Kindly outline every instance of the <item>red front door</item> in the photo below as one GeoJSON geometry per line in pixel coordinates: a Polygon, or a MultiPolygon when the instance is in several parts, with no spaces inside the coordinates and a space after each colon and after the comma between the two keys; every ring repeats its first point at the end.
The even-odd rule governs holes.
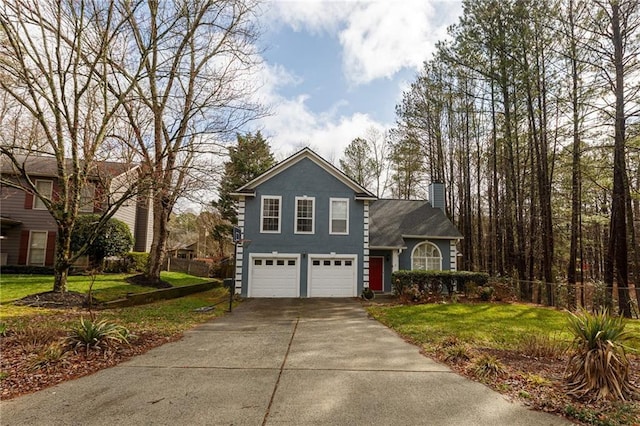
{"type": "Polygon", "coordinates": [[[370,257],[369,266],[369,286],[371,290],[376,291],[383,291],[383,257],[370,257]]]}

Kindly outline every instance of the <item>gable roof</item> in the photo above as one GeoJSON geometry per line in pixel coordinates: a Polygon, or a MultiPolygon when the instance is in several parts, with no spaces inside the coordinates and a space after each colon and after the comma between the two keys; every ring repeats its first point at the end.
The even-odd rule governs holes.
{"type": "Polygon", "coordinates": [[[428,201],[416,200],[402,200],[382,199],[372,203],[370,207],[370,248],[402,248],[406,247],[403,237],[410,238],[455,239],[464,238],[440,208],[433,208],[428,201]]]}
{"type": "Polygon", "coordinates": [[[375,195],[360,185],[308,147],[306,147],[270,168],[265,172],[246,184],[239,188],[231,195],[253,196],[256,187],[296,164],[304,159],[309,159],[322,168],[356,193],[356,199],[362,199],[377,200],[375,195]]]}
{"type": "MultiPolygon", "coordinates": [[[[57,160],[54,156],[36,155],[16,155],[17,162],[26,169],[27,174],[33,177],[47,177],[54,178],[58,176],[58,165],[57,160]]],[[[88,178],[111,177],[115,177],[120,175],[131,169],[138,167],[137,165],[110,161],[95,161],[92,165],[91,173],[88,178]]],[[[17,171],[9,158],[3,157],[0,163],[0,174],[15,175],[17,171]]],[[[66,159],[66,166],[71,168],[73,163],[71,159],[66,159]]]]}

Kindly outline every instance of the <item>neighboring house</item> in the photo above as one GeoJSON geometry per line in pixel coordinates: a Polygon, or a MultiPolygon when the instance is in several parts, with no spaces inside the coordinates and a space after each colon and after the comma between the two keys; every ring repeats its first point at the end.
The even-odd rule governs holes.
{"type": "Polygon", "coordinates": [[[456,269],[456,243],[462,236],[444,214],[444,188],[440,183],[430,186],[435,208],[425,201],[379,200],[370,192],[355,182],[310,149],[306,148],[276,165],[235,192],[239,202],[238,225],[242,231],[243,241],[237,246],[235,284],[236,292],[248,297],[351,297],[360,295],[364,288],[387,292],[391,291],[391,272],[400,269],[456,269]]]}
{"type": "Polygon", "coordinates": [[[198,247],[198,242],[194,242],[190,244],[185,244],[179,243],[173,247],[167,250],[167,256],[172,257],[191,260],[197,257],[198,247]]]}
{"type": "MultiPolygon", "coordinates": [[[[52,266],[54,262],[56,228],[56,223],[44,206],[41,200],[30,192],[3,185],[0,189],[0,241],[1,265],[29,265],[52,266]]],[[[125,184],[138,176],[137,166],[131,167],[117,162],[101,162],[96,164],[96,169],[82,195],[81,213],[100,213],[106,201],[104,192],[115,193],[123,191],[125,184]],[[109,191],[104,191],[104,182],[109,182],[109,191]]],[[[152,239],[152,208],[148,197],[140,195],[122,205],[113,217],[127,223],[135,239],[134,251],[149,251],[152,239]]],[[[55,198],[58,187],[55,157],[34,156],[28,158],[25,163],[28,174],[38,187],[39,191],[55,198]]],[[[19,179],[8,159],[2,159],[0,169],[3,179],[19,179]]]]}

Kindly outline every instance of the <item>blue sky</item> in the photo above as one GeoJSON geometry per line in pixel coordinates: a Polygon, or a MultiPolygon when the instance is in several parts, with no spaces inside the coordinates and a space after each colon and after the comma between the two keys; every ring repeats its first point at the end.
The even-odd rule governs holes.
{"type": "Polygon", "coordinates": [[[268,1],[262,5],[260,46],[264,63],[261,72],[262,86],[259,92],[260,100],[271,108],[272,114],[256,124],[267,137],[277,157],[282,158],[303,146],[310,146],[331,161],[337,162],[346,146],[356,137],[365,135],[366,129],[373,127],[382,132],[394,125],[394,107],[401,99],[402,93],[414,78],[423,61],[431,57],[436,42],[445,38],[447,27],[456,22],[462,10],[461,2],[440,0],[406,1],[371,1],[367,2],[306,0],[308,1],[268,1]]]}

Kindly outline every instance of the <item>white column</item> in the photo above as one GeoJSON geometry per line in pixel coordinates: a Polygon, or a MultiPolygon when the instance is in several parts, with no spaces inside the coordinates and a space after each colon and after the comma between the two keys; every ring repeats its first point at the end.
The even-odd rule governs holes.
{"type": "MultiPolygon", "coordinates": [[[[236,261],[235,276],[235,293],[240,295],[242,287],[242,271],[244,255],[243,243],[237,243],[235,257],[236,261]]],[[[241,230],[244,239],[245,206],[246,204],[245,197],[240,197],[239,201],[238,212],[238,226],[241,230]]]]}
{"type": "Polygon", "coordinates": [[[365,199],[364,204],[364,210],[363,225],[364,229],[363,252],[363,288],[369,288],[369,201],[365,199]]]}
{"type": "Polygon", "coordinates": [[[399,270],[399,250],[396,249],[392,251],[392,272],[395,272],[399,270]]]}

